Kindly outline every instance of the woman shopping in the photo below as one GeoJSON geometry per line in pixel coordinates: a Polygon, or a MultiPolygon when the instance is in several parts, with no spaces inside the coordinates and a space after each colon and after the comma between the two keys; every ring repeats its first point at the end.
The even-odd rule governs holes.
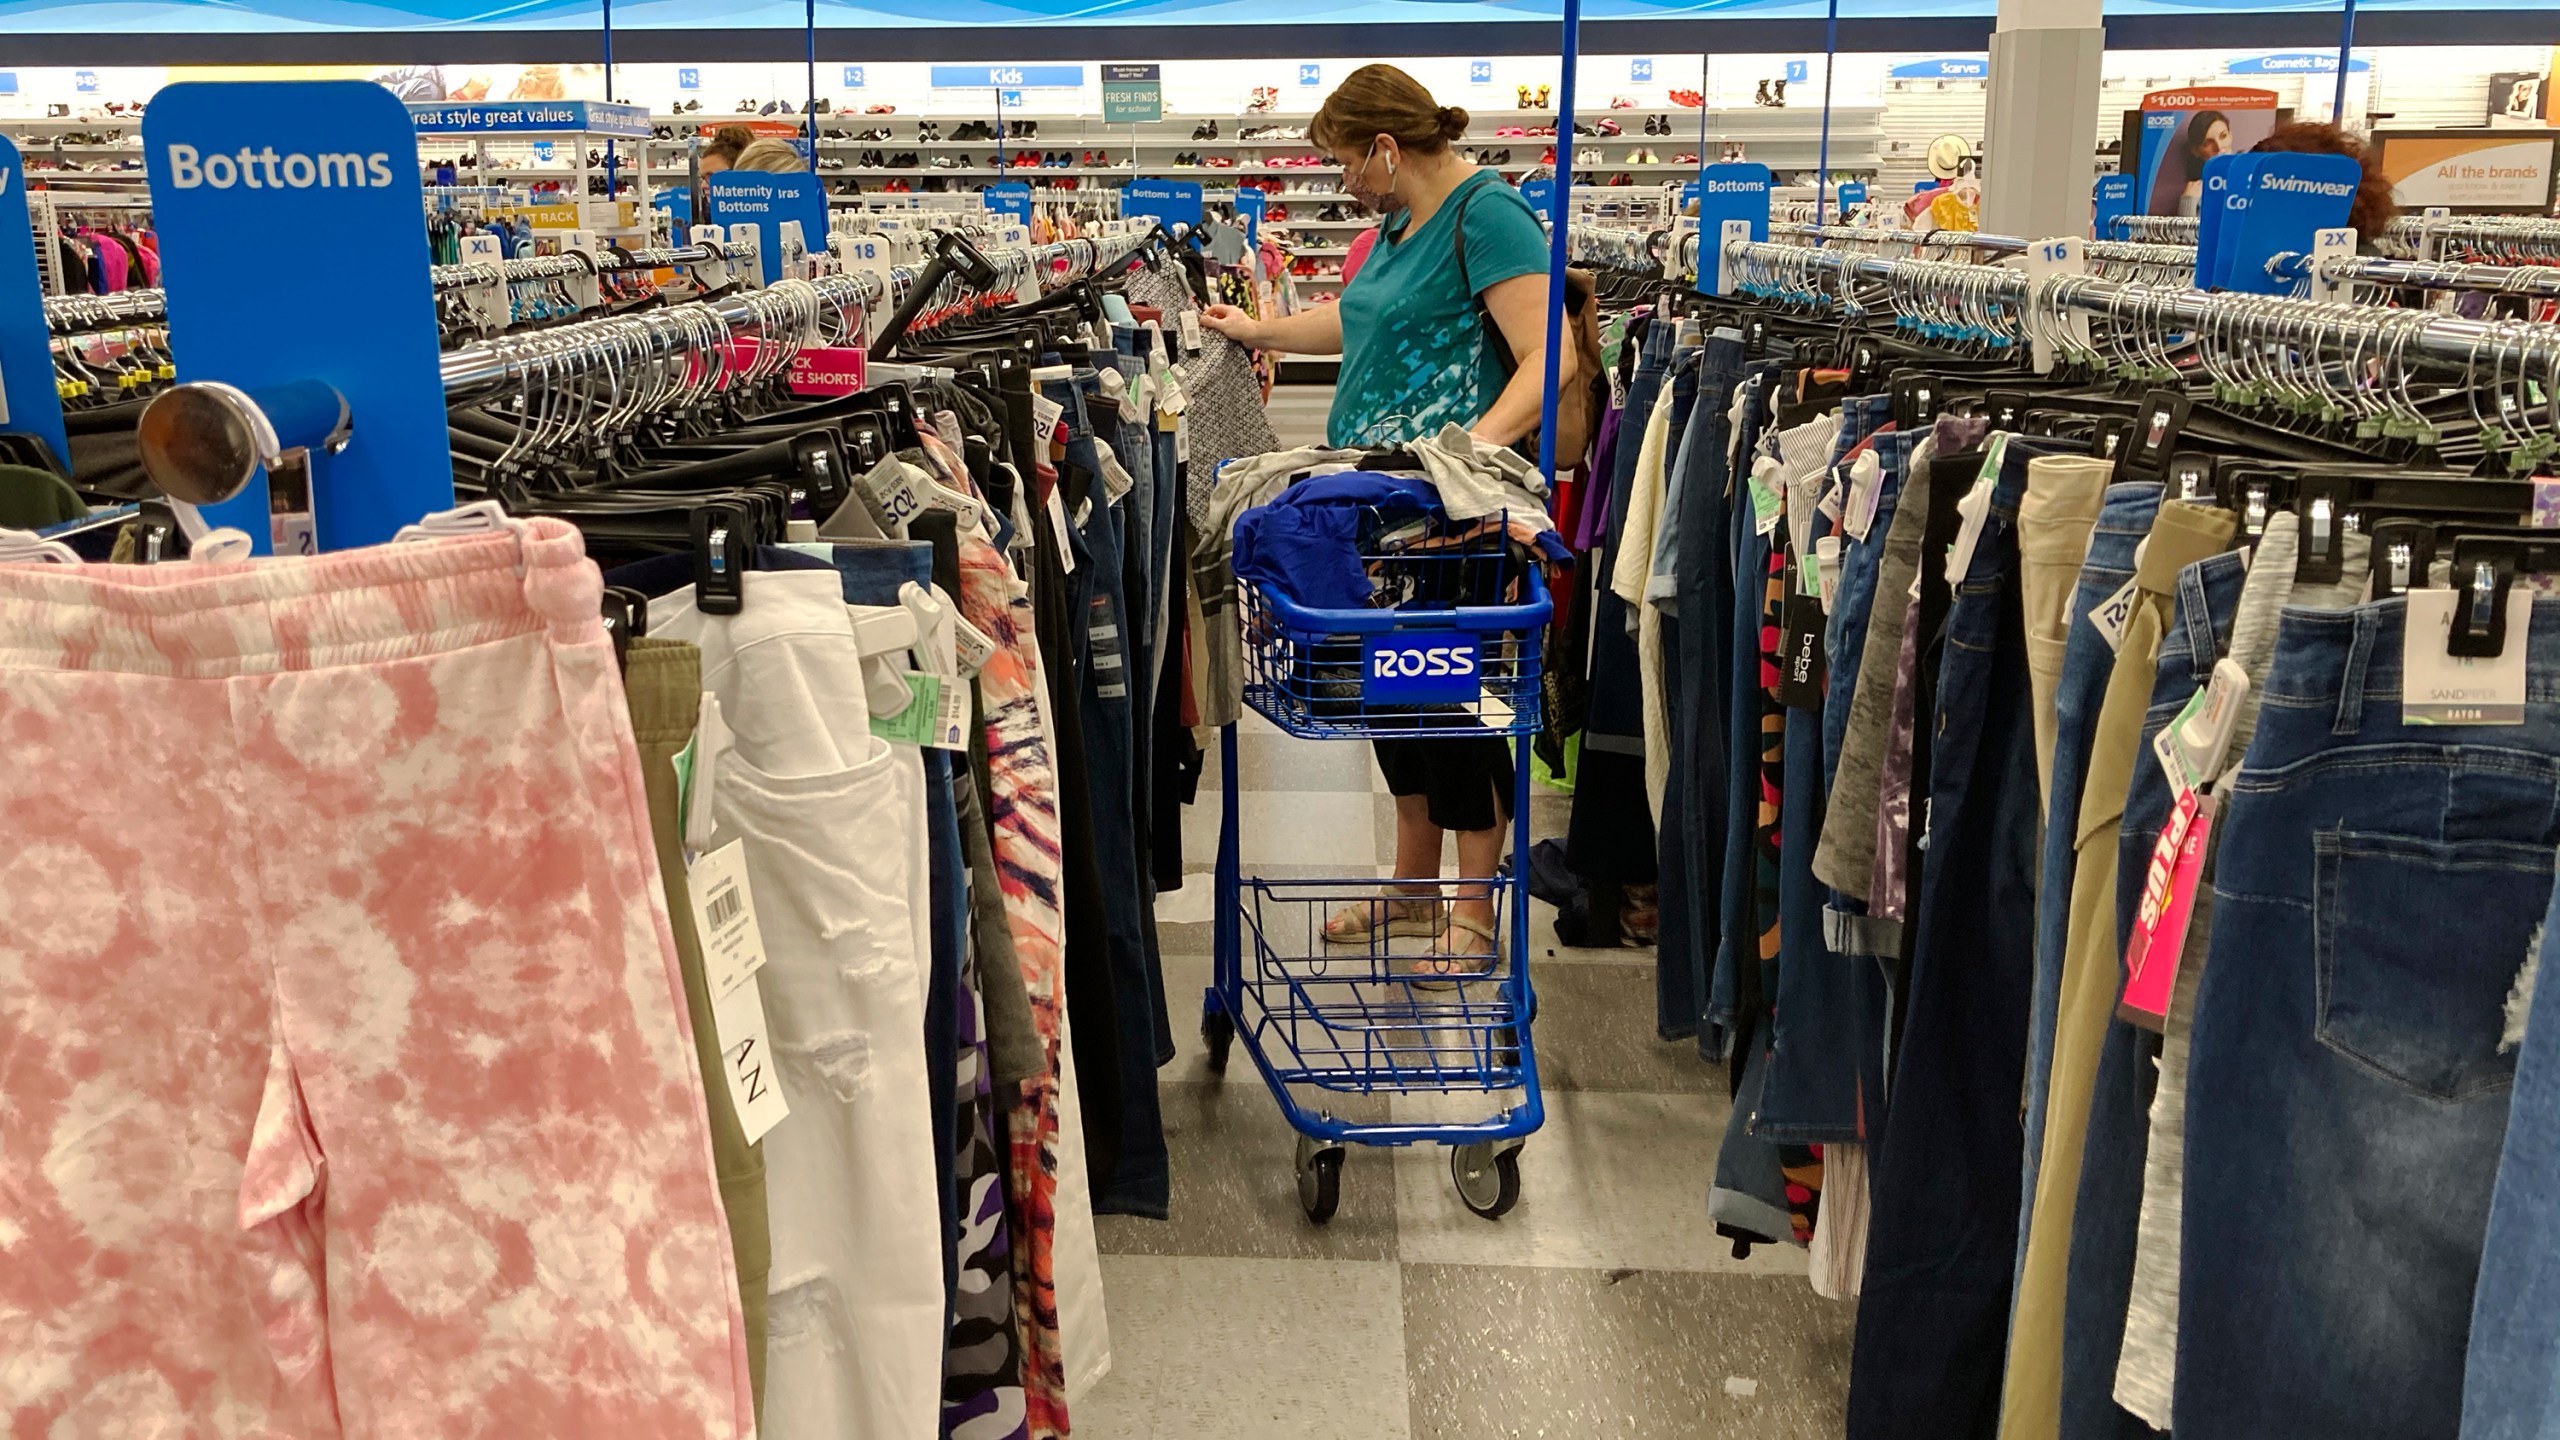
{"type": "MultiPolygon", "coordinates": [[[[1453,422],[1494,446],[1519,444],[1538,429],[1542,402],[1549,281],[1547,236],[1523,199],[1498,174],[1466,162],[1451,147],[1469,123],[1466,110],[1441,106],[1418,81],[1394,66],[1374,63],[1353,73],[1330,95],[1310,125],[1309,137],[1341,167],[1350,196],[1380,217],[1374,249],[1336,303],[1268,321],[1223,304],[1207,310],[1206,324],[1239,343],[1272,352],[1342,356],[1328,423],[1329,442],[1336,447],[1390,446],[1432,436],[1453,422]]],[[[1361,944],[1381,934],[1433,936],[1421,973],[1452,977],[1488,969],[1498,944],[1490,889],[1461,886],[1446,907],[1438,903],[1444,832],[1456,831],[1460,879],[1491,879],[1500,860],[1513,778],[1510,745],[1489,735],[1467,740],[1377,740],[1374,752],[1397,802],[1396,874],[1413,900],[1348,905],[1325,921],[1328,941],[1361,944]]],[[[1564,346],[1559,357],[1559,391],[1574,382],[1574,351],[1564,346]]]]}

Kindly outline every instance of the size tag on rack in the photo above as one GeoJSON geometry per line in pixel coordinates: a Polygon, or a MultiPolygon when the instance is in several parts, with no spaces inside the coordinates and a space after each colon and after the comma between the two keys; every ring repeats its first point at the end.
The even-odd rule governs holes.
{"type": "Polygon", "coordinates": [[[2483,657],[2457,657],[2447,653],[2456,606],[2470,590],[2416,589],[2408,590],[2402,661],[2402,722],[2411,725],[2519,725],[2525,719],[2526,661],[2533,599],[2529,586],[2519,583],[2510,588],[2507,600],[2505,637],[2500,655],[2483,657]]]}
{"type": "Polygon", "coordinates": [[[1044,449],[1055,445],[1058,440],[1058,426],[1066,410],[1063,404],[1050,400],[1046,395],[1034,390],[1031,399],[1034,415],[1035,435],[1044,449]]]}
{"type": "Polygon", "coordinates": [[[2088,613],[2088,619],[2112,652],[2120,648],[2125,628],[2131,617],[2139,592],[2138,580],[2129,578],[2119,589],[2102,601],[2088,613]]]}
{"type": "Polygon", "coordinates": [[[696,859],[686,870],[690,902],[702,952],[706,982],[714,999],[724,997],[763,968],[767,960],[743,855],[743,840],[735,840],[696,859]]]}
{"type": "Polygon", "coordinates": [[[1182,347],[1187,353],[1198,354],[1204,347],[1204,337],[1198,311],[1187,306],[1180,311],[1179,322],[1182,347]]]}
{"type": "Polygon", "coordinates": [[[2153,852],[2126,957],[2127,982],[2118,1007],[2119,1017],[2155,1032],[2164,1030],[2217,810],[2216,797],[2189,787],[2179,792],[2153,852]]]}
{"type": "MultiPolygon", "coordinates": [[[[2037,241],[2026,248],[2025,259],[2031,295],[2041,293],[2046,278],[2085,274],[2084,241],[2075,236],[2037,241]]],[[[2038,373],[2050,373],[2059,358],[2046,326],[2029,326],[2032,364],[2038,373]]],[[[2084,312],[2065,309],[2061,315],[2064,331],[2083,354],[2091,344],[2088,317],[2084,312]]]]}
{"type": "Polygon", "coordinates": [[[715,1035],[721,1049],[723,1077],[746,1143],[755,1144],[791,1113],[781,1091],[780,1076],[769,1041],[759,985],[751,976],[725,997],[714,999],[712,1007],[715,1035]]]}
{"type": "Polygon", "coordinates": [[[906,536],[910,521],[925,508],[926,500],[924,473],[891,455],[863,475],[861,483],[879,510],[882,521],[900,537],[906,536]]]}

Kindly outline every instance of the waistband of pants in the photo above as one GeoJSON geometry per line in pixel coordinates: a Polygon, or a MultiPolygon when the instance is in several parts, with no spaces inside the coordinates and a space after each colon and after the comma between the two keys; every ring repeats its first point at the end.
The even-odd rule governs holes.
{"type": "Polygon", "coordinates": [[[2232,512],[2181,501],[2170,501],[2159,507],[2137,565],[2135,577],[2140,588],[2162,595],[2176,594],[2181,571],[2230,548],[2238,522],[2232,512]]]}
{"type": "Polygon", "coordinates": [[[2157,482],[2123,481],[2107,487],[2093,531],[2096,535],[2124,537],[2137,541],[2150,533],[2165,487],[2157,482]]]}
{"type": "Polygon", "coordinates": [[[1903,921],[1827,908],[1824,913],[1825,944],[1835,955],[1845,956],[1889,957],[1901,954],[1903,921]]]}
{"type": "Polygon", "coordinates": [[[1729,392],[1730,384],[1741,376],[1744,366],[1744,342],[1737,332],[1719,329],[1709,334],[1703,353],[1702,374],[1709,383],[1721,383],[1729,392]]]}
{"type": "Polygon", "coordinates": [[[203,679],[380,663],[440,654],[543,630],[601,629],[602,582],[576,527],[548,516],[516,523],[509,531],[384,545],[323,555],[216,564],[0,565],[0,667],[203,679]]]}
{"type": "MultiPolygon", "coordinates": [[[[2366,702],[2399,701],[2404,686],[2404,636],[2408,614],[2406,598],[2397,597],[2343,610],[2284,609],[2276,646],[2262,689],[2265,705],[2337,705],[2343,733],[2353,729],[2366,702]]],[[[2535,597],[2526,637],[2526,701],[2535,705],[2560,700],[2560,597],[2535,597]]],[[[2518,734],[2512,727],[2442,727],[2448,745],[2461,737],[2492,744],[2518,734]]],[[[2506,640],[2510,655],[2518,641],[2511,629],[2506,640]]]]}
{"type": "Polygon", "coordinates": [[[2027,491],[2031,464],[2037,460],[2062,455],[2086,455],[2086,442],[2055,437],[2027,436],[2011,434],[2003,451],[1991,499],[1991,513],[2011,523],[2016,522],[2027,491]]]}
{"type": "Polygon", "coordinates": [[[623,669],[629,713],[636,741],[643,746],[681,747],[694,734],[700,710],[700,649],[691,643],[643,636],[631,642],[623,669]]]}
{"type": "Polygon", "coordinates": [[[2215,553],[2182,568],[2175,582],[2176,606],[2163,632],[2158,654],[2160,664],[2190,663],[2198,676],[2208,676],[2233,623],[2248,571],[2248,555],[2232,550],[2215,553]]]}

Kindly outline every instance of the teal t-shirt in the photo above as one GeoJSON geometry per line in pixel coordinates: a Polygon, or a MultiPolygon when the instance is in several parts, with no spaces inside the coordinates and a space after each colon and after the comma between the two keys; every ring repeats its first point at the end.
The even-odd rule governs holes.
{"type": "Polygon", "coordinates": [[[1396,444],[1434,434],[1447,423],[1472,424],[1489,408],[1504,384],[1502,358],[1493,351],[1473,302],[1476,295],[1503,281],[1548,269],[1548,238],[1524,199],[1493,172],[1481,170],[1459,184],[1424,224],[1400,236],[1383,234],[1339,300],[1344,348],[1328,425],[1329,442],[1338,447],[1396,444]],[[1456,251],[1461,206],[1467,255],[1463,280],[1456,251]]]}

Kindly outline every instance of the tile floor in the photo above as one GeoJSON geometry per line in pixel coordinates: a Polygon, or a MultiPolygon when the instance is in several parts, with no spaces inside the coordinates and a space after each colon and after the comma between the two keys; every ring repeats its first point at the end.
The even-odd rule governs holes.
{"type": "MultiPolygon", "coordinates": [[[[1798,1250],[1762,1248],[1738,1263],[1703,1214],[1712,1158],[1728,1109],[1722,1073],[1654,1035],[1652,952],[1576,950],[1557,943],[1549,908],[1533,905],[1531,973],[1541,1001],[1533,1037],[1549,1109],[1522,1154],[1523,1198],[1500,1222],[1477,1219],[1454,1196],[1444,1149],[1352,1150],[1335,1219],[1321,1228],[1303,1218],[1293,1179],[1293,1135],[1240,1045],[1223,1079],[1208,1072],[1192,1018],[1209,977],[1219,783],[1216,755],[1183,835],[1188,882],[1157,906],[1180,1055],[1160,1076],[1173,1175],[1172,1221],[1099,1220],[1114,1358],[1111,1374],[1073,1408],[1078,1440],[1499,1440],[1603,1436],[1616,1440],[1827,1440],[1842,1433],[1852,1308],[1813,1295],[1798,1250]]],[[[1392,804],[1361,743],[1295,741],[1251,716],[1239,729],[1240,848],[1246,873],[1286,878],[1371,873],[1392,853],[1392,804]]],[[[1272,406],[1285,444],[1313,438],[1329,391],[1283,389],[1272,406]]],[[[1533,834],[1560,835],[1570,801],[1542,791],[1532,806],[1533,834]]],[[[1431,1115],[1454,1099],[1398,1097],[1358,1114],[1431,1115]]]]}

